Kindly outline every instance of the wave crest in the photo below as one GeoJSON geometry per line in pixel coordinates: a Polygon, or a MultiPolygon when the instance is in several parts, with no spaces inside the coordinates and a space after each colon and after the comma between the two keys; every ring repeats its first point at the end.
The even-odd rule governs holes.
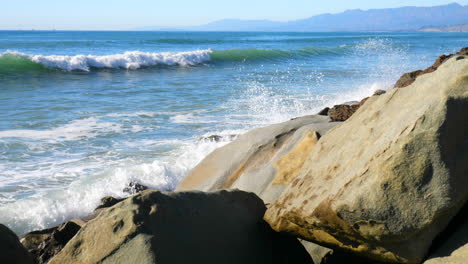
{"type": "Polygon", "coordinates": [[[210,60],[211,50],[196,50],[185,52],[169,52],[153,53],[137,51],[131,51],[120,54],[98,56],[96,55],[76,55],[72,56],[64,55],[35,55],[10,51],[0,54],[0,66],[7,66],[13,64],[17,66],[21,66],[32,68],[31,64],[41,65],[47,68],[51,68],[60,69],[68,71],[90,71],[90,68],[109,68],[136,69],[144,67],[160,65],[175,66],[189,66],[203,63],[210,60]]]}
{"type": "Polygon", "coordinates": [[[254,48],[244,49],[237,49],[215,50],[210,49],[178,52],[166,52],[154,53],[138,51],[129,51],[121,54],[105,55],[37,55],[11,51],[0,53],[0,72],[10,72],[33,71],[48,69],[57,69],[67,71],[83,71],[88,72],[92,69],[138,69],[143,67],[160,66],[191,66],[211,62],[215,63],[232,62],[277,61],[276,60],[308,58],[318,56],[340,56],[344,55],[349,51],[347,47],[320,48],[312,47],[305,47],[300,49],[287,50],[277,49],[258,49],[254,48]]]}

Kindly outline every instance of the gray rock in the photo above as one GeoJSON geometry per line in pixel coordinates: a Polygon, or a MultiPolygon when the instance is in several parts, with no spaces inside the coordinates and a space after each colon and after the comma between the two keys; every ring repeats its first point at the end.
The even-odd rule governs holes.
{"type": "Polygon", "coordinates": [[[374,96],[378,96],[386,93],[386,91],[384,90],[378,89],[380,90],[376,90],[373,95],[374,96]]]}
{"type": "Polygon", "coordinates": [[[192,192],[170,193],[162,193],[158,191],[146,190],[102,211],[98,217],[87,223],[73,239],[51,260],[49,264],[88,263],[156,263],[160,264],[197,263],[213,264],[224,263],[254,263],[258,264],[265,263],[311,263],[311,259],[298,241],[294,238],[273,232],[262,219],[266,208],[263,203],[255,194],[238,191],[223,191],[212,193],[192,192]]]}
{"type": "Polygon", "coordinates": [[[305,159],[316,143],[320,136],[339,123],[330,123],[330,119],[325,116],[314,115],[297,118],[286,122],[252,130],[230,143],[212,152],[189,173],[181,182],[177,188],[178,191],[189,190],[214,191],[222,189],[233,188],[255,193],[267,203],[274,202],[282,191],[297,175],[291,172],[305,159]]]}

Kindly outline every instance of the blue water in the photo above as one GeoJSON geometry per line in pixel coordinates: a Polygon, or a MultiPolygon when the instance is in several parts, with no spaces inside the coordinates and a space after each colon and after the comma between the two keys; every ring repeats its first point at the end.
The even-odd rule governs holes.
{"type": "Polygon", "coordinates": [[[292,117],[315,113],[325,106],[360,99],[379,89],[389,89],[402,73],[429,66],[438,55],[457,51],[468,43],[468,33],[264,33],[118,32],[0,31],[0,221],[19,233],[50,226],[70,218],[83,216],[92,211],[103,195],[124,196],[123,188],[132,180],[162,190],[172,190],[183,176],[212,150],[229,142],[233,137],[253,128],[287,120],[292,117]],[[220,142],[209,141],[206,137],[214,134],[224,136],[220,142]]]}

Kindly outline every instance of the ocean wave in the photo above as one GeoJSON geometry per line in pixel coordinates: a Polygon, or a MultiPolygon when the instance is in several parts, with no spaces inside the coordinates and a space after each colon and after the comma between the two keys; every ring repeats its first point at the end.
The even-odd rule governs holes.
{"type": "Polygon", "coordinates": [[[309,57],[316,56],[326,56],[345,55],[347,51],[346,47],[327,48],[306,47],[299,49],[286,50],[278,49],[258,49],[254,48],[248,49],[214,50],[210,56],[213,61],[250,61],[267,60],[290,59],[296,59],[309,57]]]}
{"type": "Polygon", "coordinates": [[[270,49],[254,49],[256,48],[245,49],[211,50],[212,49],[177,52],[166,52],[154,53],[138,51],[129,51],[121,54],[105,55],[40,55],[30,54],[13,51],[8,51],[0,54],[0,72],[42,71],[49,69],[56,69],[66,71],[81,71],[88,72],[94,69],[126,69],[133,70],[145,67],[158,66],[192,66],[210,62],[210,61],[215,63],[224,62],[269,61],[275,60],[301,58],[315,56],[325,56],[342,55],[346,54],[347,47],[324,48],[308,47],[303,48],[292,50],[270,49]]]}
{"type": "Polygon", "coordinates": [[[36,55],[23,53],[12,51],[8,51],[0,54],[0,69],[17,68],[20,70],[34,70],[44,68],[60,69],[67,71],[90,71],[91,68],[136,69],[146,67],[159,65],[176,66],[189,66],[199,64],[210,60],[210,56],[211,50],[194,50],[196,51],[178,52],[169,52],[153,53],[137,51],[130,51],[120,54],[98,56],[96,55],[76,55],[72,56],[64,55],[36,55]]]}

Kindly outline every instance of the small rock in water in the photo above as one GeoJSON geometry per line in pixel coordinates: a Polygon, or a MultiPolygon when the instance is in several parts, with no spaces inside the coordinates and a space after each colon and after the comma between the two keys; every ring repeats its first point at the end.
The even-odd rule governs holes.
{"type": "Polygon", "coordinates": [[[318,111],[318,115],[320,115],[327,116],[330,109],[329,107],[326,107],[323,109],[319,112],[318,111]]]}
{"type": "Polygon", "coordinates": [[[347,101],[349,102],[345,102],[341,105],[355,105],[359,104],[359,101],[347,101]]]}
{"type": "Polygon", "coordinates": [[[378,89],[380,90],[376,90],[373,95],[374,96],[378,96],[386,93],[386,91],[384,90],[378,89]]]}
{"type": "Polygon", "coordinates": [[[101,204],[94,210],[97,210],[103,208],[107,208],[112,206],[125,199],[121,198],[119,199],[111,196],[107,196],[101,199],[101,204]]]}
{"type": "Polygon", "coordinates": [[[223,140],[223,138],[230,140],[236,139],[235,138],[239,135],[231,134],[229,135],[222,136],[220,135],[212,135],[205,137],[201,137],[200,140],[206,140],[215,142],[219,142],[223,140]]]}
{"type": "Polygon", "coordinates": [[[131,181],[128,186],[123,189],[123,192],[127,193],[131,195],[138,193],[145,190],[149,189],[148,187],[141,184],[137,182],[131,181]]]}

